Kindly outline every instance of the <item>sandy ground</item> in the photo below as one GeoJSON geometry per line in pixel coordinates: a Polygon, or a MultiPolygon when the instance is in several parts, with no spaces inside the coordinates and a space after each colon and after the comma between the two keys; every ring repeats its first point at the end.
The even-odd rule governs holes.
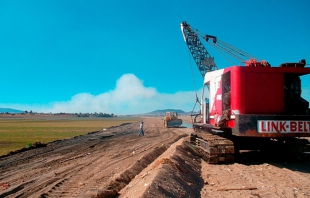
{"type": "Polygon", "coordinates": [[[187,128],[164,128],[161,118],[143,118],[145,125],[145,136],[138,137],[139,123],[126,124],[66,140],[49,143],[46,147],[37,148],[12,155],[0,157],[0,197],[130,197],[134,198],[139,197],[310,197],[310,161],[299,162],[291,161],[271,156],[266,157],[256,152],[242,154],[239,161],[233,164],[217,165],[206,164],[193,150],[188,143],[188,136],[193,129],[187,128]]]}

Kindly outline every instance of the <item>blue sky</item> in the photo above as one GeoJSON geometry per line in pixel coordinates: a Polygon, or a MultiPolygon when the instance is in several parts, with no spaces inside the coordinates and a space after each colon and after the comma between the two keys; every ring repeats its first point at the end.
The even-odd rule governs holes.
{"type": "MultiPolygon", "coordinates": [[[[20,0],[0,1],[0,64],[1,68],[0,89],[0,107],[40,112],[66,112],[70,113],[81,112],[101,112],[119,114],[129,114],[149,112],[158,109],[173,108],[191,111],[195,101],[195,92],[202,86],[202,79],[188,51],[180,30],[180,23],[185,20],[193,27],[204,33],[217,36],[219,39],[266,60],[272,65],[277,66],[283,62],[295,62],[305,58],[310,63],[310,2],[301,0],[269,1],[265,0],[251,1],[246,0],[200,1],[147,1],[125,0],[120,1],[108,0],[20,0]],[[191,64],[194,70],[194,80],[192,73],[191,64]]],[[[205,45],[220,69],[231,65],[206,43],[205,45]]],[[[303,97],[310,101],[310,76],[303,77],[303,97]]]]}

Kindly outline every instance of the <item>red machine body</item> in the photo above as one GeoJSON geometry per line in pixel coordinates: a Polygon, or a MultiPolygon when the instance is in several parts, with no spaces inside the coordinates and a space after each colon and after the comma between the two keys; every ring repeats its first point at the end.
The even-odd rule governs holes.
{"type": "Polygon", "coordinates": [[[301,76],[310,74],[310,68],[305,68],[306,62],[304,59],[299,62],[293,63],[284,63],[277,67],[271,67],[267,61],[261,60],[250,54],[218,39],[217,37],[204,34],[193,28],[186,22],[181,22],[181,29],[183,36],[189,51],[192,55],[199,71],[204,79],[204,87],[202,96],[200,102],[200,113],[191,115],[194,116],[193,125],[194,132],[190,135],[190,142],[208,163],[229,163],[234,161],[236,155],[240,154],[240,150],[254,150],[266,153],[279,151],[278,154],[282,154],[286,156],[292,156],[302,159],[310,152],[310,143],[307,139],[299,137],[310,137],[310,123],[309,102],[301,97],[301,76]],[[214,60],[202,43],[200,37],[223,55],[227,59],[234,64],[232,60],[225,55],[229,55],[240,62],[245,63],[245,66],[233,66],[219,70],[214,60]]]}
{"type": "Polygon", "coordinates": [[[206,73],[204,79],[204,83],[209,89],[209,96],[202,96],[202,101],[207,101],[201,105],[202,123],[223,128],[231,128],[231,134],[235,136],[254,137],[305,137],[310,136],[310,116],[308,115],[309,102],[301,97],[301,83],[300,76],[310,74],[310,68],[304,68],[298,63],[288,63],[282,64],[278,67],[272,67],[254,64],[246,66],[234,66],[227,68],[206,73]]]}

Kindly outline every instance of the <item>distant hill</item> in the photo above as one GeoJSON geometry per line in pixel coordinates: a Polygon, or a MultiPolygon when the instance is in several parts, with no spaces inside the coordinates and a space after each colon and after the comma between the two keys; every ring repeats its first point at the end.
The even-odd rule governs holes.
{"type": "Polygon", "coordinates": [[[21,113],[25,111],[10,108],[0,108],[0,113],[21,113]]]}
{"type": "Polygon", "coordinates": [[[164,109],[162,110],[156,110],[149,113],[145,113],[147,114],[154,115],[158,114],[156,115],[160,114],[158,115],[166,114],[164,113],[171,111],[169,112],[173,111],[178,113],[179,114],[183,114],[187,113],[182,110],[178,109],[164,109]]]}

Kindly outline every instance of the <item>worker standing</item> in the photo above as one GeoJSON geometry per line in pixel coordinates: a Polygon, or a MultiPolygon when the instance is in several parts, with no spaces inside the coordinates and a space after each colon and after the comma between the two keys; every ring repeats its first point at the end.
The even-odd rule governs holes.
{"type": "Polygon", "coordinates": [[[144,136],[143,127],[143,121],[141,121],[140,126],[140,133],[137,135],[140,136],[140,135],[144,136]]]}

